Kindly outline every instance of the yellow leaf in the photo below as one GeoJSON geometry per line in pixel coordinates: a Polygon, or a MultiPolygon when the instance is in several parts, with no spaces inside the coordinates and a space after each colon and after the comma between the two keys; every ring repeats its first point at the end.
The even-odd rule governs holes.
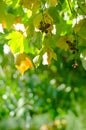
{"type": "Polygon", "coordinates": [[[51,63],[52,58],[55,60],[57,60],[57,56],[55,52],[52,50],[54,49],[48,48],[47,52],[48,58],[47,57],[48,65],[52,64],[51,63]]]}
{"type": "Polygon", "coordinates": [[[35,12],[40,8],[40,0],[20,0],[19,4],[24,6],[26,8],[30,9],[35,12]]]}
{"type": "Polygon", "coordinates": [[[24,53],[21,53],[17,55],[15,61],[15,65],[18,70],[19,70],[22,75],[23,75],[26,70],[30,68],[32,68],[33,70],[34,67],[29,57],[24,53]]]}
{"type": "Polygon", "coordinates": [[[48,0],[50,5],[52,6],[56,6],[58,2],[58,0],[48,0]]]}
{"type": "Polygon", "coordinates": [[[50,65],[51,63],[52,58],[55,60],[57,60],[57,56],[55,52],[52,50],[54,49],[48,48],[47,49],[43,56],[43,60],[42,64],[45,65],[50,65]]]}
{"type": "Polygon", "coordinates": [[[57,47],[58,47],[66,51],[70,48],[69,47],[67,43],[67,41],[69,41],[73,42],[74,38],[71,36],[62,36],[58,39],[57,43],[57,47]]]}

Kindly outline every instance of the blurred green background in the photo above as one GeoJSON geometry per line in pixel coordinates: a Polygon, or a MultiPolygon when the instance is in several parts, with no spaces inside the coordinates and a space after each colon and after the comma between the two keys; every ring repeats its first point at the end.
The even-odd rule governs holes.
{"type": "Polygon", "coordinates": [[[71,67],[72,62],[69,56],[63,52],[59,50],[55,53],[64,54],[59,57],[58,56],[58,61],[52,61],[52,65],[50,66],[43,66],[42,64],[37,68],[33,70],[28,70],[22,77],[20,74],[16,69],[14,65],[14,59],[11,53],[5,54],[3,50],[4,50],[3,44],[0,44],[0,130],[86,130],[86,72],[83,68],[80,61],[79,62],[79,68],[75,69],[71,67]]]}

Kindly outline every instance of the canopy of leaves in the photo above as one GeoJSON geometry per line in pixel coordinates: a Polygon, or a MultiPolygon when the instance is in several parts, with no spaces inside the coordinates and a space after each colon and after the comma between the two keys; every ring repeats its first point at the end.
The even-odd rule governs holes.
{"type": "Polygon", "coordinates": [[[0,89],[1,87],[0,94],[0,129],[7,130],[56,130],[86,130],[86,121],[85,116],[86,112],[85,108],[86,104],[85,102],[86,96],[85,90],[86,84],[86,0],[24,0],[0,0],[0,89]]]}
{"type": "MultiPolygon", "coordinates": [[[[86,49],[85,45],[86,39],[86,32],[85,28],[86,24],[86,19],[85,14],[86,16],[85,8],[86,2],[83,0],[79,1],[79,2],[74,0],[68,1],[70,0],[53,0],[55,1],[49,0],[31,0],[33,1],[25,0],[14,0],[16,1],[10,0],[1,0],[0,5],[0,22],[3,28],[3,38],[1,35],[1,41],[6,39],[6,44],[8,44],[14,56],[15,53],[28,53],[32,61],[38,54],[40,57],[39,66],[42,61],[42,57],[47,51],[48,49],[48,52],[52,50],[54,54],[56,50],[58,51],[60,50],[67,51],[66,53],[72,57],[74,57],[70,60],[80,60],[80,54],[86,49]]],[[[51,60],[54,58],[55,60],[54,56],[50,55],[47,55],[48,59],[50,59],[49,65],[50,63],[52,64],[51,60]]],[[[37,67],[35,63],[34,62],[35,67],[37,67]]]]}

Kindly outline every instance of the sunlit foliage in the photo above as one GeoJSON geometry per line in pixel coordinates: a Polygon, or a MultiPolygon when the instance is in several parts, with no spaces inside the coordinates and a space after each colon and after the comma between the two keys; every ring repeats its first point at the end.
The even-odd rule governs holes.
{"type": "Polygon", "coordinates": [[[85,111],[86,102],[85,104],[86,96],[85,90],[86,84],[86,0],[0,0],[0,97],[0,129],[7,130],[86,130],[86,118],[85,120],[86,110],[85,111]]]}

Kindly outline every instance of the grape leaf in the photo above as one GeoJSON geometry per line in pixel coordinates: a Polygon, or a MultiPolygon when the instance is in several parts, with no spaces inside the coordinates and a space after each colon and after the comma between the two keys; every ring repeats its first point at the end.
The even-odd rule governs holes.
{"type": "Polygon", "coordinates": [[[80,20],[78,24],[75,25],[74,29],[78,36],[78,41],[79,41],[78,45],[81,46],[86,46],[85,41],[86,43],[86,27],[85,29],[86,25],[86,19],[81,19],[83,20],[80,20]]]}
{"type": "Polygon", "coordinates": [[[12,53],[22,52],[20,53],[24,52],[24,37],[22,33],[17,31],[12,31],[12,33],[11,33],[6,37],[9,41],[8,42],[9,47],[10,46],[12,53]]]}
{"type": "Polygon", "coordinates": [[[5,28],[10,28],[14,21],[15,16],[6,12],[6,8],[7,8],[6,4],[4,2],[0,2],[0,23],[2,23],[4,29],[5,28]]]}
{"type": "Polygon", "coordinates": [[[43,56],[43,62],[41,62],[45,65],[50,65],[51,63],[51,61],[52,59],[57,60],[57,56],[53,49],[51,48],[45,48],[45,52],[43,56]]]}
{"type": "Polygon", "coordinates": [[[29,0],[31,1],[27,0],[20,0],[20,5],[21,5],[32,10],[34,12],[38,10],[40,6],[40,0],[29,0]]]}
{"type": "Polygon", "coordinates": [[[49,48],[47,50],[48,59],[47,57],[48,65],[52,64],[51,63],[52,58],[55,60],[57,60],[57,56],[53,49],[49,48]]]}
{"type": "Polygon", "coordinates": [[[59,16],[57,8],[53,7],[50,7],[48,10],[48,11],[50,15],[53,19],[54,23],[58,23],[59,21],[59,16]],[[53,14],[53,12],[54,12],[54,13],[53,14]]]}
{"type": "Polygon", "coordinates": [[[69,41],[73,42],[73,40],[74,40],[72,36],[62,36],[58,39],[57,43],[57,47],[58,47],[66,51],[70,48],[69,47],[67,43],[67,41],[69,41]]]}
{"type": "Polygon", "coordinates": [[[79,31],[78,30],[78,35],[85,39],[86,39],[86,27],[85,29],[86,25],[86,19],[85,19],[81,22],[83,22],[81,27],[79,31]]]}
{"type": "Polygon", "coordinates": [[[33,70],[34,67],[30,59],[27,54],[23,53],[20,53],[16,55],[15,60],[15,67],[19,70],[22,75],[23,75],[26,70],[30,68],[32,68],[33,70]]]}
{"type": "Polygon", "coordinates": [[[76,33],[80,33],[80,35],[84,35],[82,34],[84,30],[84,32],[86,37],[85,28],[84,27],[86,26],[86,19],[83,19],[79,21],[79,23],[75,25],[74,30],[76,33]],[[82,32],[81,31],[82,31],[82,32]],[[81,32],[81,33],[80,32],[81,32]]]}
{"type": "Polygon", "coordinates": [[[56,6],[57,2],[57,0],[48,0],[49,4],[52,6],[56,6]]]}

